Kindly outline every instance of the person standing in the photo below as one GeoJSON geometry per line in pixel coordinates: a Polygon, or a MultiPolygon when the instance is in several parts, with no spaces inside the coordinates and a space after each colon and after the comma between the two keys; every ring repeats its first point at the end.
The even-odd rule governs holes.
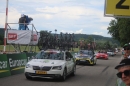
{"type": "Polygon", "coordinates": [[[25,26],[25,30],[29,30],[28,26],[33,19],[33,18],[27,16],[29,15],[24,15],[26,25],[25,26]]]}
{"type": "Polygon", "coordinates": [[[115,86],[130,86],[130,59],[125,59],[121,60],[122,61],[118,64],[120,65],[118,65],[114,68],[118,70],[118,73],[116,74],[118,78],[117,81],[117,85],[115,86]]]}
{"type": "Polygon", "coordinates": [[[21,14],[21,17],[19,19],[19,23],[18,21],[19,25],[19,29],[17,30],[25,30],[25,24],[26,18],[25,20],[24,14],[21,14]]]}

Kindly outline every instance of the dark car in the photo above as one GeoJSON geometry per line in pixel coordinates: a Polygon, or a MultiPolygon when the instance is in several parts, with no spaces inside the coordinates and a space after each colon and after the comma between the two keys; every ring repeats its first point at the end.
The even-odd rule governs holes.
{"type": "Polygon", "coordinates": [[[94,52],[93,50],[80,50],[75,56],[76,60],[76,64],[86,64],[95,65],[97,60],[95,57],[94,52]]]}

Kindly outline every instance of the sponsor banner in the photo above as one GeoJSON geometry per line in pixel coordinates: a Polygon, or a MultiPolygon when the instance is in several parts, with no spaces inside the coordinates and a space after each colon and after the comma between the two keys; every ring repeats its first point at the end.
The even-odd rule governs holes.
{"type": "Polygon", "coordinates": [[[35,55],[38,53],[26,53],[27,61],[31,61],[30,60],[35,58],[35,55]]]}
{"type": "Polygon", "coordinates": [[[39,37],[40,37],[40,33],[38,33],[34,31],[33,32],[31,38],[30,45],[37,45],[39,37]]]}
{"type": "Polygon", "coordinates": [[[11,75],[9,66],[6,54],[1,54],[0,57],[0,78],[4,77],[9,76],[11,75]]]}
{"type": "Polygon", "coordinates": [[[20,44],[29,44],[31,41],[31,31],[29,30],[8,30],[7,35],[7,43],[20,44]]]}
{"type": "Polygon", "coordinates": [[[25,68],[25,66],[27,62],[27,58],[25,53],[21,53],[19,54],[7,54],[7,58],[9,63],[11,75],[20,74],[18,73],[23,73],[25,68]]]}

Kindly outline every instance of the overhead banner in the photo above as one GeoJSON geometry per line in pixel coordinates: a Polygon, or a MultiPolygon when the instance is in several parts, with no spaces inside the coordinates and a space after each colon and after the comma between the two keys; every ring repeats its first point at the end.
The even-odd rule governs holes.
{"type": "Polygon", "coordinates": [[[20,44],[29,44],[31,41],[31,31],[29,30],[8,30],[7,35],[7,43],[20,44]]]}
{"type": "Polygon", "coordinates": [[[107,16],[114,16],[112,17],[116,16],[119,16],[124,17],[122,16],[130,17],[130,0],[105,0],[105,4],[104,15],[107,16]]]}

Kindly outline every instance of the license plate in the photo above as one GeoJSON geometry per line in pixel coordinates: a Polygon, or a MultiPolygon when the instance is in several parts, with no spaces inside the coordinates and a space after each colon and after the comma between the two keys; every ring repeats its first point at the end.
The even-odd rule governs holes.
{"type": "Polygon", "coordinates": [[[36,71],[36,74],[47,74],[47,72],[45,71],[36,71]]]}

